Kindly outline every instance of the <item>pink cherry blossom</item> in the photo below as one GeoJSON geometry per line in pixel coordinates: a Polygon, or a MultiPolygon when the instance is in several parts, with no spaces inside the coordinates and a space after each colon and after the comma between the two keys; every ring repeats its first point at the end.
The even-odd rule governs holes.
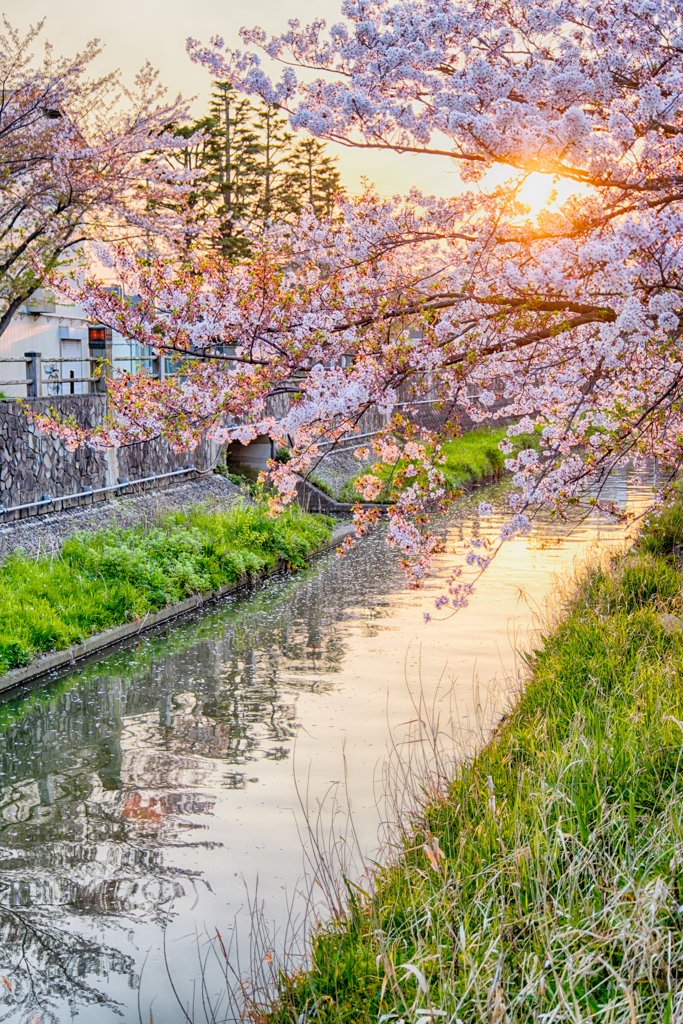
{"type": "Polygon", "coordinates": [[[188,245],[199,228],[185,213],[193,176],[172,159],[188,141],[176,137],[170,127],[187,119],[187,108],[181,97],[169,102],[154,70],[147,64],[129,88],[116,72],[89,78],[89,66],[102,51],[96,39],[71,59],[59,58],[46,43],[42,59],[35,60],[33,52],[41,34],[42,22],[21,36],[4,17],[0,26],[0,181],[0,335],[7,329],[18,309],[58,266],[80,263],[79,247],[86,240],[136,239],[139,246],[151,233],[159,244],[188,245]]]}
{"type": "MultiPolygon", "coordinates": [[[[389,198],[369,186],[360,197],[341,199],[334,217],[318,221],[307,211],[297,224],[254,240],[252,257],[228,266],[191,252],[183,263],[163,257],[140,259],[123,245],[109,254],[113,268],[142,301],[132,308],[91,281],[83,288],[63,282],[99,320],[185,363],[183,376],[162,384],[139,375],[112,385],[113,424],[93,436],[70,425],[47,423],[71,444],[113,444],[163,435],[176,447],[191,447],[205,431],[236,437],[245,425],[291,447],[292,460],[270,472],[283,502],[293,498],[297,474],[307,473],[339,437],[362,431],[363,416],[378,412],[387,424],[367,449],[394,474],[407,462],[418,471],[393,498],[386,540],[401,550],[412,585],[421,586],[440,543],[428,528],[428,515],[448,506],[440,465],[440,441],[461,429],[461,421],[506,420],[510,437],[536,432],[537,447],[501,444],[514,484],[508,516],[491,547],[465,549],[472,564],[447,582],[449,608],[463,607],[500,543],[529,533],[533,509],[544,505],[563,518],[589,506],[610,517],[621,513],[600,494],[609,472],[631,458],[639,466],[653,456],[673,476],[683,457],[683,361],[681,357],[683,249],[683,1],[562,0],[467,3],[463,0],[345,0],[339,25],[292,23],[274,39],[257,29],[242,32],[247,49],[231,51],[218,36],[206,47],[191,40],[190,53],[214,74],[287,109],[293,126],[346,146],[451,157],[461,176],[449,198],[426,195],[416,188],[389,198]],[[524,188],[539,171],[569,190],[533,215],[524,202],[524,188]],[[397,405],[433,401],[443,417],[441,430],[419,431],[397,405]],[[281,76],[271,81],[260,64],[259,49],[284,66],[281,76]]],[[[360,534],[378,520],[371,510],[358,506],[355,517],[360,534]]],[[[364,478],[375,495],[380,471],[372,469],[364,478]]]]}

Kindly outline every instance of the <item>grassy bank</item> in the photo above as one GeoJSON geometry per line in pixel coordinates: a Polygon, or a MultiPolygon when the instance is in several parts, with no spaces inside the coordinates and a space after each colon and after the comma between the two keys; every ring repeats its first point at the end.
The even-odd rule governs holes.
{"type": "Polygon", "coordinates": [[[27,664],[40,653],[66,648],[94,634],[179,601],[194,594],[213,590],[246,574],[259,572],[282,560],[299,567],[307,554],[323,545],[330,535],[332,521],[324,517],[313,517],[292,506],[275,520],[267,517],[265,506],[239,504],[225,511],[199,507],[167,515],[150,527],[105,530],[94,534],[78,533],[65,542],[58,557],[31,559],[16,552],[0,566],[0,672],[27,664]]]}
{"type": "Polygon", "coordinates": [[[454,770],[454,778],[442,796],[432,799],[404,842],[404,850],[394,863],[376,872],[373,896],[351,898],[346,920],[317,932],[309,971],[281,979],[281,999],[267,1017],[274,1022],[301,1022],[499,1024],[566,1022],[670,1024],[683,1020],[683,659],[682,575],[675,560],[683,537],[683,514],[678,506],[646,529],[635,549],[606,568],[589,571],[564,616],[530,660],[530,680],[520,702],[493,742],[478,757],[454,770]]]}
{"type": "MultiPolygon", "coordinates": [[[[444,475],[446,486],[453,493],[481,483],[497,480],[504,471],[506,456],[499,450],[498,443],[506,437],[507,427],[489,427],[473,430],[443,444],[444,459],[437,465],[444,475]]],[[[388,482],[378,501],[391,501],[391,485],[394,479],[407,464],[407,460],[401,460],[395,468],[384,467],[377,475],[388,482]]],[[[344,485],[337,500],[356,503],[360,497],[354,486],[354,480],[349,480],[344,485]]],[[[537,444],[534,437],[523,435],[513,439],[514,451],[537,444]]],[[[364,476],[366,469],[359,472],[358,476],[364,476]]]]}

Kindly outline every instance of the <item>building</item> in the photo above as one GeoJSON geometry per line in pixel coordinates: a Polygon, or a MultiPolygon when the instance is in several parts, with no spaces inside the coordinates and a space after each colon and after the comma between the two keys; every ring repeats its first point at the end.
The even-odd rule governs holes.
{"type": "Polygon", "coordinates": [[[139,344],[89,320],[82,308],[75,305],[58,304],[52,292],[42,287],[16,313],[9,327],[0,337],[0,396],[8,398],[84,394],[99,390],[101,386],[93,376],[99,361],[105,360],[108,365],[107,372],[136,371],[142,364],[152,370],[154,361],[139,344]]]}

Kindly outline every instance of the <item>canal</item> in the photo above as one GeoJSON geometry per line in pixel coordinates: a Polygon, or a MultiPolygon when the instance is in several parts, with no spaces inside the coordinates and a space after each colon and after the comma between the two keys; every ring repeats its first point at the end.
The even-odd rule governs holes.
{"type": "MultiPolygon", "coordinates": [[[[425,752],[415,744],[417,719],[438,723],[441,751],[450,758],[482,741],[514,695],[521,667],[514,646],[528,644],[538,611],[591,546],[621,542],[623,531],[593,517],[571,530],[540,520],[530,536],[504,545],[468,608],[443,622],[424,623],[463,538],[483,532],[495,536],[502,514],[479,520],[478,503],[485,498],[500,504],[501,488],[492,488],[463,503],[440,526],[448,542],[424,591],[409,591],[395,554],[378,535],[363,541],[346,559],[327,555],[303,572],[222,602],[46,686],[0,704],[0,1022],[62,1024],[76,1015],[92,1024],[154,1020],[163,1024],[231,1018],[223,973],[233,981],[289,949],[295,964],[302,923],[323,910],[326,880],[307,895],[316,846],[332,867],[348,860],[350,871],[361,871],[359,857],[373,857],[393,812],[386,766],[404,760],[425,752]]],[[[636,506],[647,501],[646,485],[629,485],[625,471],[611,481],[612,496],[636,506]]]]}

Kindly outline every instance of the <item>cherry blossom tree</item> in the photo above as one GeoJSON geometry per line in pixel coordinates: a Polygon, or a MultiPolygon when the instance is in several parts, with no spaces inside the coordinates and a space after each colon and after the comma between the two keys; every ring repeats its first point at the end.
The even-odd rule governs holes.
{"type": "Polygon", "coordinates": [[[93,80],[86,77],[88,67],[101,50],[96,40],[72,59],[56,57],[47,43],[41,61],[36,62],[31,51],[42,31],[42,22],[22,37],[4,18],[4,30],[0,35],[0,335],[6,329],[18,308],[77,247],[87,239],[116,239],[153,232],[156,237],[177,234],[180,223],[176,204],[182,204],[183,175],[172,171],[163,154],[183,143],[165,130],[168,124],[186,117],[183,101],[166,102],[155,72],[148,65],[137,75],[133,88],[128,90],[114,73],[93,80]]]}
{"type": "MultiPolygon", "coordinates": [[[[681,239],[683,231],[683,4],[678,0],[506,2],[345,0],[343,21],[327,30],[323,21],[268,39],[262,30],[242,31],[248,51],[229,50],[218,37],[207,48],[190,40],[189,52],[218,78],[289,112],[292,126],[343,145],[450,157],[459,169],[463,186],[451,199],[426,196],[416,189],[388,200],[369,189],[358,199],[343,199],[338,220],[304,215],[294,230],[270,234],[251,259],[228,266],[213,261],[180,270],[166,260],[142,268],[121,248],[110,257],[119,274],[131,277],[145,301],[133,312],[91,284],[87,298],[100,318],[156,347],[194,357],[183,379],[162,386],[139,377],[118,385],[113,398],[119,420],[96,443],[119,443],[134,436],[166,435],[176,445],[193,445],[203,430],[246,440],[258,432],[291,441],[294,459],[271,474],[285,501],[292,496],[295,476],[320,457],[320,444],[354,428],[368,408],[394,411],[400,394],[439,401],[446,431],[457,431],[459,416],[514,418],[510,436],[537,429],[541,449],[524,448],[508,460],[515,487],[499,541],[529,530],[529,508],[544,503],[565,516],[593,486],[591,502],[612,513],[599,491],[611,469],[627,460],[656,456],[674,472],[683,455],[681,329],[681,239]],[[540,172],[570,192],[562,203],[554,196],[536,216],[523,201],[525,185],[540,172]],[[285,68],[275,81],[262,68],[258,49],[285,68]],[[279,416],[268,411],[279,394],[289,399],[279,416]]],[[[424,512],[447,501],[438,467],[439,435],[424,436],[396,416],[374,443],[377,458],[400,466],[401,486],[393,508],[388,541],[399,544],[418,585],[439,542],[425,530],[424,512]]],[[[441,603],[466,604],[472,585],[457,570],[441,603]]],[[[465,559],[476,575],[493,556],[490,544],[476,542],[465,559]]],[[[367,498],[378,494],[379,474],[369,471],[361,484],[367,498]]],[[[359,531],[366,528],[377,512],[358,510],[359,531]]],[[[86,440],[71,428],[61,428],[72,445],[86,440]]]]}

